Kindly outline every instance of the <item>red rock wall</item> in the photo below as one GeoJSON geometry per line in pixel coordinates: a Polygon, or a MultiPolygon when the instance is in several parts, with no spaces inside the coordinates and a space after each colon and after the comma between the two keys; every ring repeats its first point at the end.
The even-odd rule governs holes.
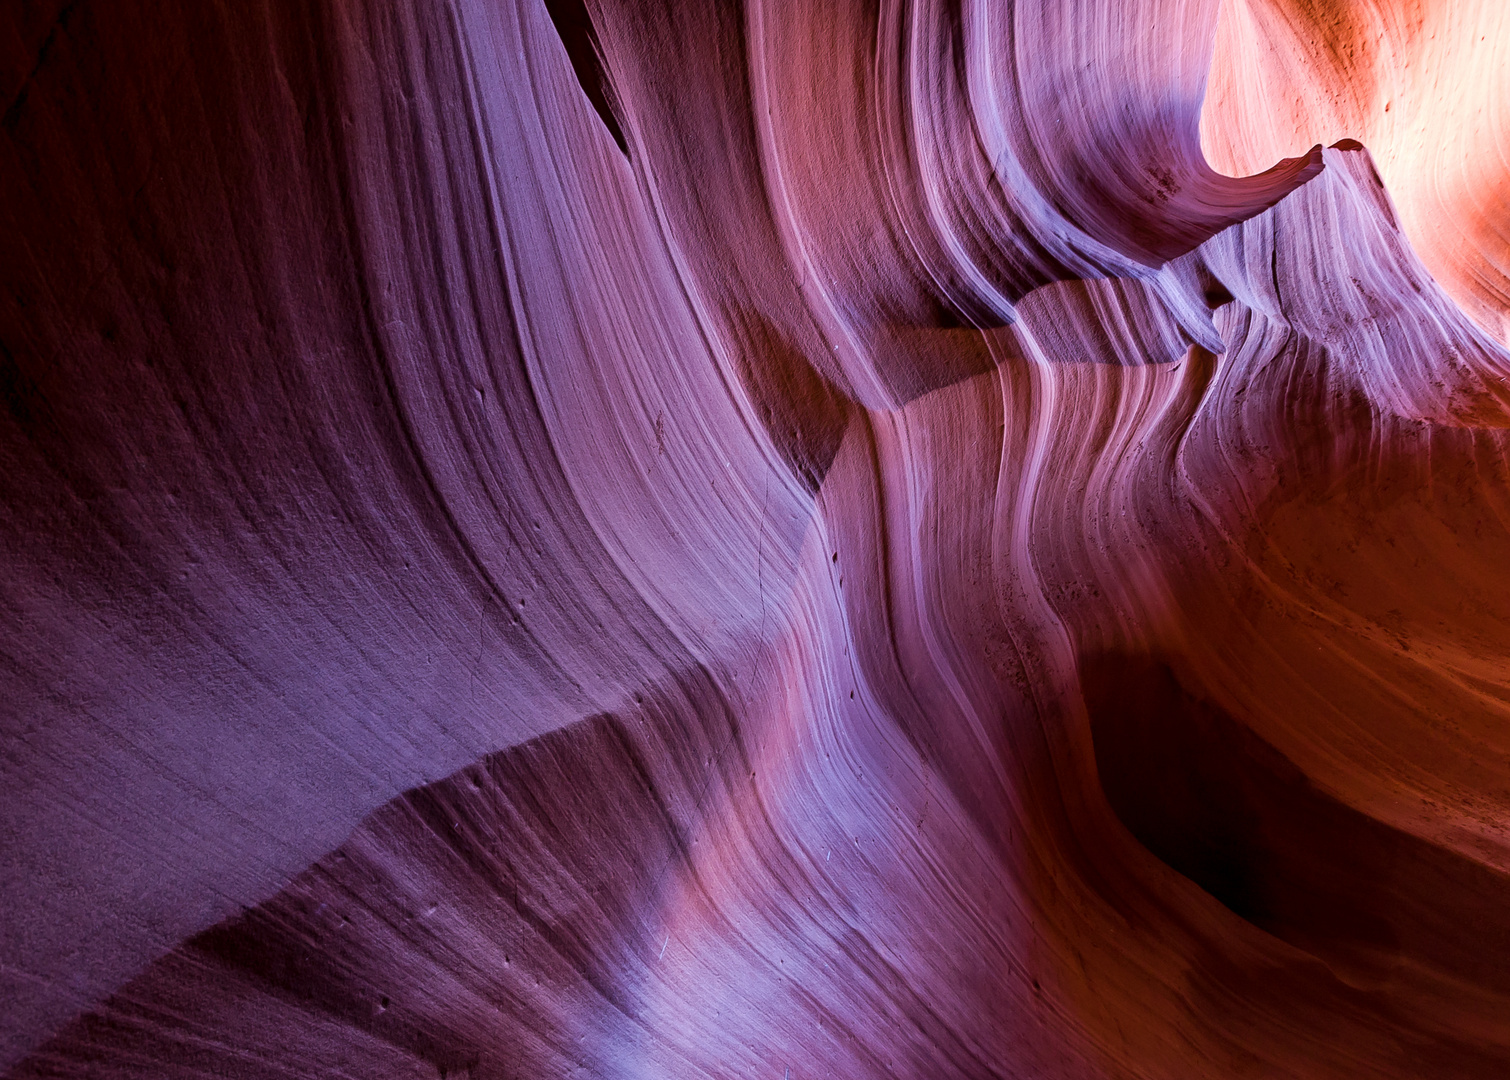
{"type": "Polygon", "coordinates": [[[958,5],[587,0],[76,3],[19,4],[0,22],[0,527],[4,758],[0,1067],[15,1076],[669,1076],[876,1077],[1502,1076],[1510,1065],[1510,413],[1503,81],[1510,29],[1499,5],[1273,0],[976,0],[958,5]]]}

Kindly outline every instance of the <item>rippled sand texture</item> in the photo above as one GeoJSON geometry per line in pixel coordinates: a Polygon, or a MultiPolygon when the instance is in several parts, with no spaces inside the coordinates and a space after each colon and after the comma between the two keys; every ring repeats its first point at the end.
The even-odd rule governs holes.
{"type": "Polygon", "coordinates": [[[1505,1077],[1510,1066],[1510,12],[1500,0],[966,0],[962,3],[733,0],[36,0],[0,11],[0,792],[0,1069],[15,1077],[1505,1077]]]}

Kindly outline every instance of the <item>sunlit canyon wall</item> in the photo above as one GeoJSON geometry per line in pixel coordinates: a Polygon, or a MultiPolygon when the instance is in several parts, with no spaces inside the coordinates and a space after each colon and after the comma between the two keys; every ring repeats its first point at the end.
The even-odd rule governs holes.
{"type": "Polygon", "coordinates": [[[0,13],[0,1070],[13,1077],[921,1077],[1504,1077],[1510,1065],[1510,7],[1499,0],[77,0],[17,0],[0,13]]]}

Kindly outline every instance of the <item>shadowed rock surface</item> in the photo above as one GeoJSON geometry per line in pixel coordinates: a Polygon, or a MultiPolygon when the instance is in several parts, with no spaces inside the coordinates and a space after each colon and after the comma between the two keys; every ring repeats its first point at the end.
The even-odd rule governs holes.
{"type": "Polygon", "coordinates": [[[1503,205],[1510,183],[1510,18],[1497,0],[973,0],[959,4],[511,0],[73,2],[16,3],[0,16],[0,779],[0,1072],[13,1077],[1498,1077],[1510,1072],[1510,258],[1503,205]]]}

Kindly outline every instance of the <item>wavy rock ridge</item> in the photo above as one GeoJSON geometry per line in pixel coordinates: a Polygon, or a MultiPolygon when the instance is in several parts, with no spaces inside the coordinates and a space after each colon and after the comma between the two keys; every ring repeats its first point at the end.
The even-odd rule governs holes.
{"type": "Polygon", "coordinates": [[[1502,73],[1510,28],[1498,4],[1188,0],[837,4],[424,0],[238,4],[30,3],[7,13],[0,77],[0,437],[5,757],[1,1068],[19,1076],[1503,1076],[1510,1063],[1510,372],[1502,73]]]}

